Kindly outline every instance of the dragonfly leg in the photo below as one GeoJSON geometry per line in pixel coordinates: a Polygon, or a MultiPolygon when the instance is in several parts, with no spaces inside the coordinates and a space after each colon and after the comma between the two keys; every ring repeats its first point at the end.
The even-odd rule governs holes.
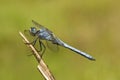
{"type": "Polygon", "coordinates": [[[33,44],[31,45],[35,46],[36,42],[38,38],[39,37],[35,38],[32,42],[28,43],[25,43],[29,45],[29,44],[33,44]]]}
{"type": "Polygon", "coordinates": [[[42,43],[42,44],[44,48],[42,54],[43,55],[46,49],[45,45],[42,43]]]}
{"type": "Polygon", "coordinates": [[[40,50],[41,52],[42,50],[42,42],[40,40],[39,38],[39,40],[40,50]]]}
{"type": "MultiPolygon", "coordinates": [[[[31,45],[35,46],[36,42],[38,38],[39,37],[35,38],[32,42],[26,43],[24,43],[28,45],[33,44],[31,45]]],[[[32,54],[28,54],[28,56],[34,55],[32,54]]],[[[37,50],[36,47],[35,49],[37,50]]]]}
{"type": "Polygon", "coordinates": [[[39,38],[40,50],[41,52],[42,51],[41,53],[42,53],[41,56],[42,57],[46,49],[45,45],[40,41],[40,40],[39,38]],[[44,49],[43,50],[43,51],[42,50],[42,45],[44,49]]]}

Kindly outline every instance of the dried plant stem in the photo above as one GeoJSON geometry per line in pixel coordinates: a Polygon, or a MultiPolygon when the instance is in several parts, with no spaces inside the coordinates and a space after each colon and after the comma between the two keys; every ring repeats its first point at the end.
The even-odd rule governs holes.
{"type": "MultiPolygon", "coordinates": [[[[41,72],[43,76],[46,80],[55,80],[54,76],[52,74],[45,63],[41,57],[32,44],[27,45],[29,44],[25,44],[29,47],[30,47],[33,52],[34,57],[35,57],[38,62],[39,63],[37,69],[38,67],[39,72],[41,72]]],[[[19,33],[20,35],[23,39],[25,43],[30,43],[24,35],[20,32],[19,33]]]]}

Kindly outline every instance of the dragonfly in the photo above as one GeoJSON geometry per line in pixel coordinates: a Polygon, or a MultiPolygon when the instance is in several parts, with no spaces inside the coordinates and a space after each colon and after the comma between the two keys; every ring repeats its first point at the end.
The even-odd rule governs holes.
{"type": "Polygon", "coordinates": [[[33,46],[35,45],[37,40],[39,40],[40,50],[41,52],[42,48],[42,45],[44,47],[43,54],[45,52],[46,48],[44,44],[43,45],[42,40],[44,40],[52,42],[52,44],[55,44],[66,48],[76,53],[77,53],[82,56],[90,60],[94,60],[92,61],[96,60],[90,55],[86,53],[71,46],[64,42],[60,39],[57,37],[56,36],[52,31],[42,25],[41,25],[35,21],[33,19],[32,22],[35,26],[36,27],[31,27],[29,31],[30,35],[34,37],[35,37],[33,41],[31,42],[33,46]]]}

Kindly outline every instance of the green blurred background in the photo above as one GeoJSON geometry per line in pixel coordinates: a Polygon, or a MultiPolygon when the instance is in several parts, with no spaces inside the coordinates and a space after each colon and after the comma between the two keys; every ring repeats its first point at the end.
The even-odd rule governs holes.
{"type": "Polygon", "coordinates": [[[23,42],[18,32],[20,31],[24,32],[24,29],[29,29],[29,27],[33,26],[32,22],[31,21],[32,19],[36,21],[45,26],[51,30],[60,38],[64,41],[73,46],[90,54],[96,58],[96,61],[90,61],[83,57],[78,55],[71,51],[63,48],[61,46],[59,52],[53,52],[48,49],[47,50],[43,58],[47,64],[57,80],[120,80],[120,62],[119,64],[120,57],[119,59],[120,53],[120,21],[120,1],[118,0],[0,0],[0,56],[0,80],[42,80],[44,79],[41,75],[36,68],[38,64],[33,56],[28,56],[26,55],[31,54],[31,50],[23,44],[23,42]]]}

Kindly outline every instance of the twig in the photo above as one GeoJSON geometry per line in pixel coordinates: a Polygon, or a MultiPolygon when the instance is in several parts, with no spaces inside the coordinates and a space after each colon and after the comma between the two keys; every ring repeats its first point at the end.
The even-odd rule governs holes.
{"type": "MultiPolygon", "coordinates": [[[[36,50],[33,46],[32,44],[28,44],[30,45],[26,44],[29,46],[27,47],[30,47],[33,52],[34,57],[35,57],[38,62],[39,63],[37,69],[38,67],[39,72],[41,72],[43,76],[46,80],[55,80],[54,76],[52,74],[45,63],[42,59],[38,52],[36,50]]],[[[20,32],[19,33],[20,35],[23,39],[25,43],[29,43],[30,43],[24,35],[20,32]]]]}

